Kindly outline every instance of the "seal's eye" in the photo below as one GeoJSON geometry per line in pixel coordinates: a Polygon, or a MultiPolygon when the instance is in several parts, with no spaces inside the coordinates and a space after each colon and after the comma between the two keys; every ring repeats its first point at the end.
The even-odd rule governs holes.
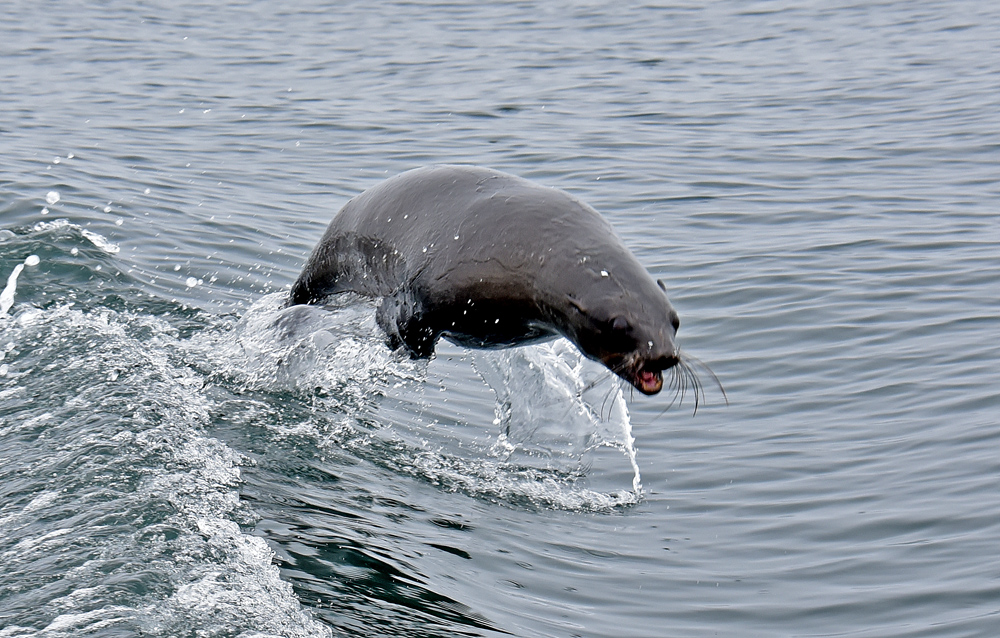
{"type": "Polygon", "coordinates": [[[675,333],[679,330],[680,322],[679,317],[676,311],[671,310],[669,314],[669,319],[675,333]]]}
{"type": "Polygon", "coordinates": [[[613,320],[612,324],[612,328],[616,331],[623,332],[627,331],[630,327],[628,321],[624,317],[618,316],[613,320]]]}

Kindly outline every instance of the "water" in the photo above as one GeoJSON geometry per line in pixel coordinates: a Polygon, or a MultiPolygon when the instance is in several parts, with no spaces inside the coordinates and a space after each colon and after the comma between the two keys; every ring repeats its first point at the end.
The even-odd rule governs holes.
{"type": "Polygon", "coordinates": [[[1000,230],[999,11],[992,2],[904,3],[519,4],[411,3],[74,4],[8,3],[0,29],[0,283],[6,286],[0,339],[0,636],[811,636],[994,636],[1000,633],[1000,409],[1000,230]],[[562,342],[490,354],[444,345],[430,364],[402,360],[383,347],[366,303],[307,313],[294,331],[282,319],[279,300],[335,210],[354,194],[397,172],[438,161],[484,164],[566,189],[603,211],[654,276],[664,279],[682,319],[681,344],[718,374],[730,402],[708,383],[706,406],[633,396],[605,382],[579,398],[575,392],[601,374],[562,342]]]}

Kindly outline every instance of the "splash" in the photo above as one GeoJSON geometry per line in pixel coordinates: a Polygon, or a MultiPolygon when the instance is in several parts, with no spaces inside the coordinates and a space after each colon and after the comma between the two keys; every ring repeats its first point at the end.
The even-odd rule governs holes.
{"type": "Polygon", "coordinates": [[[229,387],[263,394],[291,393],[304,413],[293,419],[270,418],[267,426],[280,437],[306,437],[320,446],[344,449],[381,467],[434,484],[442,489],[519,507],[564,509],[574,511],[604,511],[641,501],[642,490],[628,410],[619,385],[602,367],[588,361],[566,340],[500,351],[468,351],[442,342],[434,361],[413,361],[402,353],[389,351],[374,320],[374,303],[346,295],[331,306],[284,306],[285,294],[275,293],[257,301],[222,342],[204,343],[197,358],[212,361],[213,375],[229,387]],[[631,467],[631,489],[594,490],[588,487],[590,456],[603,446],[623,451],[631,467]],[[453,403],[486,407],[494,402],[493,414],[474,407],[454,414],[453,403]]]}
{"type": "Polygon", "coordinates": [[[609,447],[622,450],[633,469],[633,490],[637,496],[641,496],[641,481],[628,409],[620,384],[607,370],[586,358],[567,340],[560,339],[547,343],[503,351],[486,351],[476,356],[476,368],[496,395],[495,422],[502,430],[495,449],[504,459],[525,455],[550,461],[559,458],[577,458],[600,447],[609,447]]]}
{"type": "Polygon", "coordinates": [[[17,281],[18,277],[24,268],[24,264],[17,264],[8,278],[7,285],[0,294],[0,315],[5,315],[13,304],[17,281]]]}
{"type": "Polygon", "coordinates": [[[211,336],[198,348],[202,355],[213,360],[216,374],[237,382],[241,388],[273,392],[289,391],[310,394],[320,388],[325,395],[336,395],[345,400],[356,399],[359,407],[380,394],[387,385],[417,378],[422,364],[392,353],[381,343],[375,323],[373,302],[347,295],[336,304],[322,307],[301,305],[284,308],[286,293],[272,293],[256,301],[230,333],[218,340],[211,336]]]}
{"type": "Polygon", "coordinates": [[[17,282],[18,277],[23,270],[25,266],[36,266],[41,262],[37,255],[29,255],[22,264],[17,264],[8,278],[6,286],[0,294],[0,316],[6,315],[8,311],[13,305],[17,282]]]}

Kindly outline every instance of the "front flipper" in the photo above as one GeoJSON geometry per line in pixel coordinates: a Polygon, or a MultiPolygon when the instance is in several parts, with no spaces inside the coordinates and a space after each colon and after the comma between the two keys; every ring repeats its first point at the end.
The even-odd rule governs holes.
{"type": "Polygon", "coordinates": [[[405,347],[409,355],[414,358],[429,358],[433,355],[436,342],[442,332],[432,327],[422,304],[410,293],[398,291],[394,294],[384,297],[377,310],[376,319],[379,326],[386,334],[389,347],[395,350],[401,346],[405,347]]]}

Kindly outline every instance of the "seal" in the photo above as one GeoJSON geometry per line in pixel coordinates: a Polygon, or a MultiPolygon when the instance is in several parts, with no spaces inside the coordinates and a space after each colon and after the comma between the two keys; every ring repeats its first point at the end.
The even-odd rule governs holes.
{"type": "Polygon", "coordinates": [[[381,300],[375,317],[393,349],[403,347],[414,358],[430,357],[440,336],[465,347],[498,349],[563,336],[573,342],[585,356],[598,361],[644,394],[655,395],[663,386],[663,372],[681,362],[675,339],[680,320],[668,300],[662,281],[654,281],[598,211],[571,195],[509,174],[474,166],[443,165],[415,169],[388,179],[350,200],[334,217],[291,289],[288,305],[322,303],[332,295],[349,292],[381,300]]]}

